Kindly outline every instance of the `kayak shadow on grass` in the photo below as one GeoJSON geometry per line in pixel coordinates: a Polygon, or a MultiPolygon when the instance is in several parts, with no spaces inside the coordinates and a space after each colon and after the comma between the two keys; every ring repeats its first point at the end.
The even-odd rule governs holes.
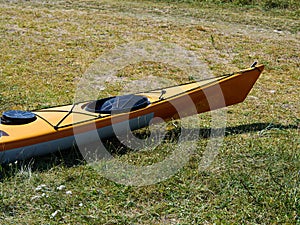
{"type": "MultiPolygon", "coordinates": [[[[55,152],[50,154],[29,159],[10,164],[0,165],[0,183],[7,178],[14,176],[21,173],[30,173],[36,171],[42,172],[58,166],[71,167],[87,164],[78,147],[75,146],[70,149],[55,152]]],[[[224,128],[215,128],[212,132],[211,128],[199,128],[199,139],[206,139],[211,138],[213,131],[213,137],[229,136],[248,133],[257,132],[257,137],[263,136],[273,131],[277,131],[281,134],[280,132],[292,129],[300,129],[299,125],[287,125],[268,123],[254,123],[228,127],[226,127],[224,133],[224,128]]],[[[119,155],[119,156],[134,151],[121,143],[116,137],[113,137],[102,141],[107,150],[114,156],[119,155]]],[[[176,143],[179,139],[181,132],[180,126],[174,126],[173,128],[168,130],[163,139],[163,142],[176,143]]],[[[144,128],[134,132],[134,134],[137,138],[146,139],[150,133],[148,128],[144,128]]]]}

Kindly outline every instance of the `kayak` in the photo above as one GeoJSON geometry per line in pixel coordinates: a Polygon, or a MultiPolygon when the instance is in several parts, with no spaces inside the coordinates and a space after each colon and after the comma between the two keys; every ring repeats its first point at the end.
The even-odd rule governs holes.
{"type": "Polygon", "coordinates": [[[80,139],[85,141],[87,144],[95,141],[90,133],[97,131],[99,138],[108,138],[114,136],[116,132],[127,132],[149,126],[152,121],[165,121],[176,119],[217,109],[243,102],[263,70],[264,65],[253,65],[250,68],[233,73],[198,81],[194,81],[174,86],[132,94],[129,94],[75,103],[70,105],[59,106],[33,111],[28,111],[10,110],[2,113],[0,127],[0,163],[6,163],[51,153],[60,150],[72,148],[76,143],[76,136],[85,137],[80,139]],[[162,120],[154,120],[159,117],[162,120]],[[121,126],[124,124],[130,124],[127,126],[121,126]]]}

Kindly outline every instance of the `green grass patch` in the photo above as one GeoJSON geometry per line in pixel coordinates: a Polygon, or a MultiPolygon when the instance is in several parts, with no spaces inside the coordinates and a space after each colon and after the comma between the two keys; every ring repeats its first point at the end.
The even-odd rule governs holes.
{"type": "Polygon", "coordinates": [[[178,3],[183,3],[195,5],[201,5],[212,4],[230,6],[235,6],[250,7],[248,6],[256,7],[258,6],[263,8],[267,10],[278,9],[280,9],[299,10],[300,7],[300,3],[298,1],[290,0],[156,0],[156,2],[178,3]]]}

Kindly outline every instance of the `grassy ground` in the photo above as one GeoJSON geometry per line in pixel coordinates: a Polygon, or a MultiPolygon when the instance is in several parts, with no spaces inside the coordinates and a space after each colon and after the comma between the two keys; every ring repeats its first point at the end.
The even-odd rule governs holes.
{"type": "MultiPolygon", "coordinates": [[[[153,185],[138,187],[121,185],[107,179],[84,163],[76,149],[1,167],[0,200],[0,216],[2,224],[220,224],[300,224],[300,197],[299,186],[300,178],[299,123],[300,63],[299,8],[291,7],[276,7],[270,10],[260,6],[237,7],[208,4],[169,3],[164,1],[90,1],[0,1],[0,64],[0,107],[1,111],[11,109],[33,109],[73,102],[77,80],[99,55],[125,43],[143,40],[168,41],[198,53],[215,75],[244,68],[256,60],[267,65],[265,70],[245,102],[228,108],[225,138],[216,159],[208,170],[199,171],[198,166],[207,143],[210,124],[210,114],[199,115],[200,134],[196,150],[187,164],[169,179],[153,185]]],[[[139,165],[162,160],[176,144],[171,138],[158,148],[147,151],[133,151],[108,143],[113,153],[119,160],[139,165]]],[[[148,64],[144,66],[127,68],[128,73],[136,73],[140,76],[162,71],[155,64],[148,64]]],[[[178,132],[175,127],[170,129],[170,137],[178,132]]]]}

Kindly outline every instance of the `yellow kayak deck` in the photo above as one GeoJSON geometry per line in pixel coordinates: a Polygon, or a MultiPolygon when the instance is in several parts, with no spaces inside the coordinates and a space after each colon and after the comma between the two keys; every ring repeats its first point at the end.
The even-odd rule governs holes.
{"type": "MultiPolygon", "coordinates": [[[[62,106],[39,110],[33,112],[37,117],[35,121],[29,123],[17,125],[12,125],[0,124],[0,153],[15,149],[25,149],[26,147],[73,136],[75,128],[78,133],[88,132],[93,129],[98,129],[109,126],[116,123],[131,119],[142,117],[146,115],[153,115],[150,117],[159,117],[165,120],[173,118],[179,118],[182,114],[178,113],[178,104],[186,113],[183,115],[189,116],[188,110],[194,107],[197,113],[205,112],[230,105],[238,103],[244,100],[264,68],[263,64],[255,67],[244,70],[234,74],[217,77],[201,81],[197,81],[170,87],[159,90],[154,90],[135,94],[145,97],[149,100],[149,104],[142,108],[128,112],[123,112],[116,114],[91,112],[84,109],[91,101],[62,106]],[[187,97],[190,100],[186,101],[187,97]]],[[[58,146],[53,146],[53,152],[58,146]]]]}

